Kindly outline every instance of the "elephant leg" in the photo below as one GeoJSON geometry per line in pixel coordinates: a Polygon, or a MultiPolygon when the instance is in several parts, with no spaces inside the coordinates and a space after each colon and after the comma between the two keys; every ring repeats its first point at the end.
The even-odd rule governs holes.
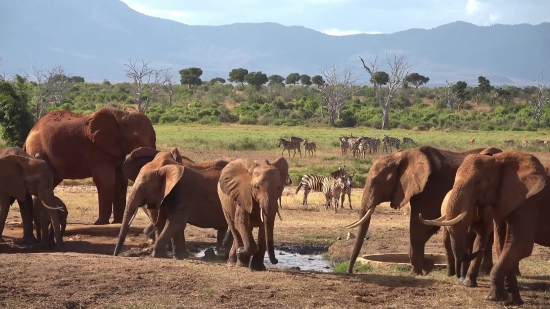
{"type": "Polygon", "coordinates": [[[24,234],[22,239],[15,239],[13,243],[25,245],[30,245],[34,244],[38,242],[34,235],[33,230],[33,201],[31,195],[27,194],[24,201],[18,201],[19,206],[23,225],[23,234],[24,234]]]}
{"type": "Polygon", "coordinates": [[[93,181],[97,188],[98,193],[99,211],[99,217],[94,223],[94,225],[100,225],[109,224],[109,220],[112,212],[112,208],[115,194],[115,185],[116,187],[115,172],[112,167],[103,167],[96,170],[93,174],[93,181]]]}
{"type": "Polygon", "coordinates": [[[349,207],[352,211],[353,207],[352,209],[351,198],[351,193],[348,193],[347,195],[348,197],[349,207]]]}
{"type": "Polygon", "coordinates": [[[183,241],[183,234],[187,221],[188,217],[186,208],[180,205],[179,205],[174,209],[164,209],[167,213],[167,221],[161,233],[155,242],[152,254],[153,257],[167,257],[166,251],[168,243],[175,237],[178,242],[173,250],[175,259],[182,259],[188,256],[188,254],[183,241]]]}
{"type": "MultiPolygon", "coordinates": [[[[155,235],[155,239],[159,239],[160,236],[164,230],[166,226],[167,216],[167,209],[165,208],[160,208],[157,212],[156,228],[155,235]]],[[[167,244],[167,250],[171,251],[173,250],[171,241],[170,243],[169,241],[167,244]]]]}
{"type": "Polygon", "coordinates": [[[413,207],[411,205],[410,228],[410,247],[409,254],[412,266],[411,273],[419,275],[425,275],[432,271],[435,263],[434,259],[427,259],[424,257],[425,245],[432,235],[436,233],[439,229],[439,227],[429,226],[423,224],[419,221],[418,216],[420,212],[418,207],[413,207]]]}
{"type": "Polygon", "coordinates": [[[230,227],[231,233],[233,236],[233,244],[229,253],[228,262],[228,264],[233,265],[235,265],[243,267],[248,267],[249,263],[245,260],[246,261],[241,262],[237,254],[238,249],[242,247],[243,246],[243,242],[239,232],[233,224],[231,224],[230,227]]]}
{"type": "Polygon", "coordinates": [[[122,223],[122,221],[126,204],[126,200],[128,184],[128,181],[123,174],[121,169],[117,169],[115,172],[115,188],[113,206],[113,223],[122,223]]]}
{"type": "Polygon", "coordinates": [[[443,227],[443,240],[446,253],[447,261],[447,276],[454,276],[456,275],[455,262],[455,258],[453,253],[451,244],[450,235],[447,228],[443,227]]]}
{"type": "Polygon", "coordinates": [[[13,198],[12,198],[6,194],[1,194],[0,197],[0,243],[4,242],[3,238],[2,237],[3,230],[6,222],[10,207],[13,202],[13,198]]]}
{"type": "Polygon", "coordinates": [[[483,276],[485,276],[489,275],[494,265],[493,262],[493,249],[492,251],[494,241],[494,237],[492,229],[492,223],[491,226],[491,230],[488,235],[483,254],[483,257],[479,274],[483,276]]]}
{"type": "MultiPolygon", "coordinates": [[[[463,281],[462,280],[462,284],[468,287],[477,287],[477,279],[478,275],[481,265],[482,260],[484,257],[484,255],[480,254],[474,258],[471,262],[463,281]]],[[[485,248],[484,235],[477,234],[475,239],[473,248],[472,252],[476,252],[481,249],[485,248]]]]}
{"type": "Polygon", "coordinates": [[[254,240],[252,233],[252,228],[250,225],[250,214],[239,207],[237,207],[235,214],[235,218],[237,219],[235,223],[235,227],[239,234],[243,243],[243,247],[237,247],[237,256],[239,261],[247,267],[249,266],[250,257],[254,255],[257,251],[257,246],[254,240]]]}
{"type": "Polygon", "coordinates": [[[253,255],[249,268],[254,271],[262,271],[266,270],[265,263],[264,265],[264,260],[266,249],[265,232],[265,228],[264,224],[260,224],[259,228],[258,229],[258,248],[257,252],[253,255]]]}
{"type": "MultiPolygon", "coordinates": [[[[51,222],[53,229],[55,237],[55,241],[56,245],[60,247],[63,246],[63,240],[61,230],[61,225],[59,219],[59,214],[58,210],[48,210],[49,218],[51,222]]],[[[47,233],[46,235],[49,235],[49,231],[47,233]]],[[[49,224],[46,224],[47,228],[49,224]]],[[[48,218],[48,216],[45,217],[48,218]]]]}

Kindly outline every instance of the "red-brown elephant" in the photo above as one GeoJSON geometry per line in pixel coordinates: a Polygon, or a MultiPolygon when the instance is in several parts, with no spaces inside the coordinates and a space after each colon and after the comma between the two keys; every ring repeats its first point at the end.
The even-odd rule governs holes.
{"type": "Polygon", "coordinates": [[[123,111],[108,107],[104,107],[93,113],[81,115],[66,111],[55,111],[48,114],[38,121],[31,130],[27,138],[23,149],[32,156],[38,154],[53,167],[55,187],[64,179],[81,179],[92,177],[98,191],[99,209],[99,217],[94,224],[108,224],[112,212],[114,218],[112,223],[121,223],[123,218],[125,206],[128,181],[122,173],[122,165],[127,154],[139,147],[145,147],[156,148],[156,134],[148,117],[129,107],[123,111]]]}

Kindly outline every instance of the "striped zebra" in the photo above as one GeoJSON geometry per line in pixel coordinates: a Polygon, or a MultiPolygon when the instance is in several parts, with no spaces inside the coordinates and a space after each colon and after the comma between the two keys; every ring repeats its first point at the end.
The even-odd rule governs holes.
{"type": "Polygon", "coordinates": [[[345,208],[343,206],[345,198],[345,194],[346,195],[348,196],[349,208],[352,209],[351,200],[351,186],[353,179],[354,173],[353,173],[350,175],[345,176],[347,177],[346,181],[341,193],[341,208],[345,208]]]}
{"type": "Polygon", "coordinates": [[[316,152],[316,144],[313,142],[308,142],[306,138],[303,143],[304,143],[305,153],[305,155],[306,157],[309,152],[311,158],[314,152],[316,152]]]}
{"type": "Polygon", "coordinates": [[[294,150],[294,158],[296,154],[296,150],[298,150],[301,158],[301,150],[300,145],[301,143],[297,141],[289,141],[283,138],[280,138],[279,141],[278,147],[279,147],[283,146],[283,150],[281,154],[281,156],[284,156],[284,151],[287,150],[288,152],[289,158],[290,156],[290,150],[294,150]]]}
{"type": "Polygon", "coordinates": [[[378,153],[380,149],[380,146],[381,140],[377,138],[374,138],[370,140],[369,147],[369,153],[378,153]]]}
{"type": "Polygon", "coordinates": [[[382,139],[384,151],[392,153],[392,147],[395,147],[397,151],[398,150],[401,142],[400,140],[396,138],[390,137],[388,135],[384,135],[384,138],[382,139]]]}
{"type": "Polygon", "coordinates": [[[307,197],[310,191],[317,192],[323,192],[323,186],[325,178],[329,178],[336,179],[347,174],[345,167],[339,167],[338,170],[331,173],[327,176],[322,176],[313,174],[309,174],[303,175],[297,188],[295,193],[296,195],[303,186],[304,192],[303,201],[302,205],[308,205],[307,201],[307,197]]]}
{"type": "Polygon", "coordinates": [[[359,146],[364,139],[367,139],[364,137],[357,137],[355,138],[350,138],[349,140],[350,148],[352,152],[353,157],[359,156],[359,151],[360,153],[359,146]]]}
{"type": "Polygon", "coordinates": [[[294,142],[298,141],[296,142],[303,143],[304,141],[304,139],[298,137],[292,136],[290,139],[290,141],[294,142]]]}
{"type": "Polygon", "coordinates": [[[403,138],[402,143],[404,144],[408,144],[408,143],[412,144],[416,144],[413,140],[412,138],[404,137],[403,138]]]}
{"type": "Polygon", "coordinates": [[[337,213],[338,204],[341,196],[346,186],[350,186],[349,182],[349,178],[346,174],[336,178],[326,177],[323,180],[323,192],[325,196],[326,200],[325,205],[325,209],[329,209],[333,205],[334,212],[337,213]]]}
{"type": "Polygon", "coordinates": [[[342,156],[346,155],[348,150],[350,147],[349,140],[348,142],[349,137],[346,136],[342,136],[339,138],[341,151],[342,156]]]}

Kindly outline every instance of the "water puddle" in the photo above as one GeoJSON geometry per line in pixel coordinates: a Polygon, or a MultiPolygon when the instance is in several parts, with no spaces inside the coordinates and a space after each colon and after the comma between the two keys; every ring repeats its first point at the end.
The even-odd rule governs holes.
{"type": "MultiPolygon", "coordinates": [[[[267,253],[266,253],[264,260],[265,268],[287,269],[307,271],[332,272],[332,267],[329,261],[324,259],[322,254],[303,254],[276,249],[275,250],[275,255],[278,260],[278,264],[272,265],[269,261],[267,253]]],[[[208,248],[203,248],[194,256],[202,260],[205,256],[205,252],[208,248]]],[[[216,256],[216,261],[224,262],[227,260],[220,260],[222,256],[216,256]]]]}

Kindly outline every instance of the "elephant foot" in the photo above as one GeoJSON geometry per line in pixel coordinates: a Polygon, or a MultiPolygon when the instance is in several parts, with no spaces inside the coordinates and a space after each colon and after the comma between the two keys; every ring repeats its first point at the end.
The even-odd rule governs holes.
{"type": "Polygon", "coordinates": [[[105,225],[109,224],[109,218],[105,219],[102,219],[100,218],[96,220],[93,224],[94,225],[105,225]]]}
{"type": "Polygon", "coordinates": [[[17,245],[27,246],[31,246],[39,243],[37,239],[33,236],[30,236],[21,238],[17,238],[13,240],[13,243],[17,245]]]}
{"type": "Polygon", "coordinates": [[[477,287],[477,279],[475,278],[464,277],[466,278],[461,278],[460,283],[465,286],[468,287],[477,287]]]}
{"type": "Polygon", "coordinates": [[[447,268],[447,276],[452,277],[456,275],[456,272],[454,268],[447,268]]]}
{"type": "Polygon", "coordinates": [[[177,250],[180,252],[175,252],[173,256],[173,258],[177,260],[181,260],[185,259],[189,257],[189,253],[186,249],[184,250],[177,250]]]}
{"type": "Polygon", "coordinates": [[[485,299],[491,301],[503,301],[505,306],[506,305],[520,305],[524,303],[519,295],[519,293],[514,293],[518,295],[514,296],[512,293],[508,293],[504,288],[499,289],[493,286],[490,289],[489,293],[486,295],[485,299]]]}
{"type": "Polygon", "coordinates": [[[241,247],[237,249],[237,257],[238,261],[237,265],[240,266],[248,267],[248,266],[250,262],[250,257],[242,247],[241,247]]]}
{"type": "Polygon", "coordinates": [[[166,252],[162,250],[153,250],[151,254],[151,257],[156,258],[168,258],[168,256],[166,252]]]}
{"type": "Polygon", "coordinates": [[[122,218],[114,218],[112,222],[110,223],[113,224],[121,224],[123,220],[122,218]]]}
{"type": "Polygon", "coordinates": [[[249,268],[253,271],[265,271],[266,269],[266,268],[265,264],[261,263],[251,263],[249,268]]]}
{"type": "Polygon", "coordinates": [[[424,261],[423,270],[423,274],[426,275],[428,274],[434,269],[435,261],[434,259],[425,258],[424,261]]]}

